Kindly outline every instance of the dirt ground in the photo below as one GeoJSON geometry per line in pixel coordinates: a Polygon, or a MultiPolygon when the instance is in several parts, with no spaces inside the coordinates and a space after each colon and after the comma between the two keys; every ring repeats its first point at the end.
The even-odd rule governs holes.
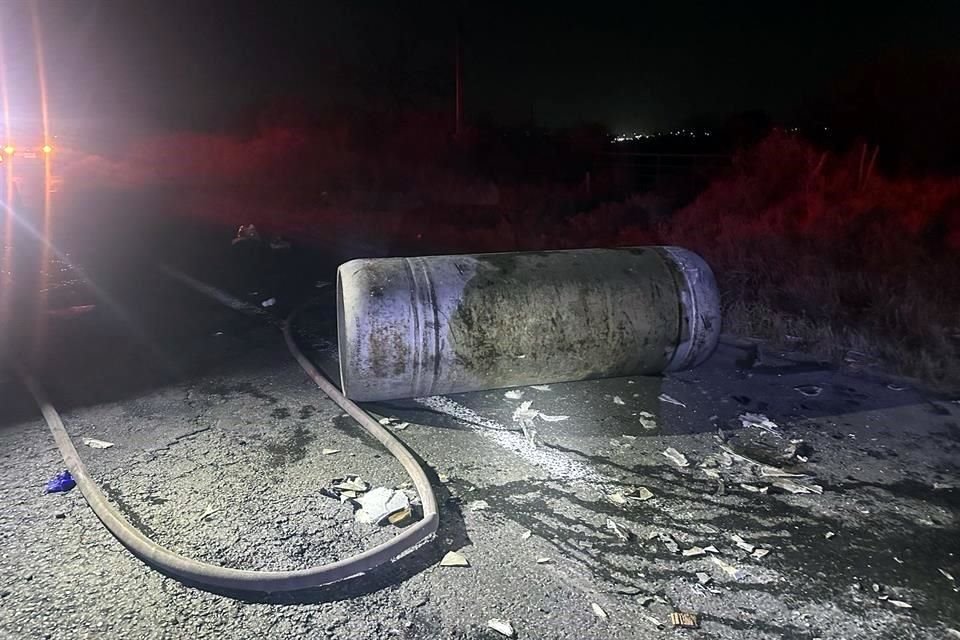
{"type": "MultiPolygon", "coordinates": [[[[386,568],[325,589],[278,596],[214,593],[181,584],[138,561],[105,530],[77,491],[44,495],[44,484],[64,467],[48,431],[15,378],[6,372],[0,380],[0,494],[0,638],[498,638],[488,620],[509,620],[519,638],[960,638],[960,403],[868,370],[838,370],[726,337],[714,357],[697,370],[662,378],[612,379],[366,405],[372,413],[410,423],[396,434],[428,465],[441,508],[438,536],[386,568]],[[533,443],[521,434],[516,412],[521,407],[541,413],[528,424],[537,431],[533,443]],[[698,629],[675,629],[669,618],[675,611],[695,614],[698,629]],[[439,567],[448,550],[463,553],[470,567],[439,567]],[[670,447],[686,457],[673,459],[662,453],[670,447]]],[[[117,303],[129,312],[117,321],[90,314],[59,330],[67,360],[48,363],[42,375],[72,435],[115,443],[105,450],[78,445],[95,479],[135,526],[166,546],[198,559],[248,569],[305,568],[354,554],[394,535],[398,528],[356,523],[352,506],[322,495],[320,489],[343,474],[357,474],[374,486],[398,487],[406,480],[402,468],[319,391],[291,358],[276,327],[227,309],[158,276],[136,289],[151,295],[117,303]]],[[[326,288],[298,321],[300,342],[323,368],[334,370],[331,288],[326,288]]]]}

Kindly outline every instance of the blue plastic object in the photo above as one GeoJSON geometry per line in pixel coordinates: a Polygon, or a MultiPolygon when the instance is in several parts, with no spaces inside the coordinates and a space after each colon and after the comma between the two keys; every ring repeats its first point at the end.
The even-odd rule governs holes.
{"type": "Polygon", "coordinates": [[[76,482],[68,470],[62,472],[47,483],[45,493],[66,492],[70,490],[76,486],[76,482]]]}

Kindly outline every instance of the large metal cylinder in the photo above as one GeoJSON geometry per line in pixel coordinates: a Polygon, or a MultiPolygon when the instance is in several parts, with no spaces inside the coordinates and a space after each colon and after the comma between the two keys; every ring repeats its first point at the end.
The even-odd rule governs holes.
{"type": "Polygon", "coordinates": [[[711,269],[698,255],[678,247],[625,248],[351,260],[338,268],[337,297],[340,371],[343,393],[356,401],[375,401],[608,377],[653,374],[695,367],[715,350],[720,330],[719,298],[711,269]]]}

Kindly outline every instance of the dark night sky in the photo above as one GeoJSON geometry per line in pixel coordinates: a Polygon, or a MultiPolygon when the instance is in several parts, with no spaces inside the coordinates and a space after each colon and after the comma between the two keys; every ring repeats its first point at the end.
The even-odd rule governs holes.
{"type": "MultiPolygon", "coordinates": [[[[486,114],[503,121],[533,117],[542,124],[559,125],[581,120],[600,121],[616,131],[673,127],[698,114],[719,114],[759,108],[788,119],[849,68],[895,51],[939,50],[960,59],[959,10],[948,4],[899,3],[899,8],[881,9],[879,3],[716,3],[644,2],[516,3],[470,2],[463,5],[466,57],[466,99],[468,118],[486,114]]],[[[54,114],[79,119],[127,119],[162,127],[217,127],[275,95],[300,96],[318,104],[445,105],[452,93],[452,63],[457,3],[369,2],[250,2],[243,0],[50,0],[39,2],[54,114]]],[[[11,87],[30,87],[28,4],[12,0],[0,8],[11,87]]]]}

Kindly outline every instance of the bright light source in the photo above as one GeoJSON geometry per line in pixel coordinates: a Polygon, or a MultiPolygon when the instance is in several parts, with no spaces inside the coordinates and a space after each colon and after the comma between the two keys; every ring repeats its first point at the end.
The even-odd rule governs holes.
{"type": "Polygon", "coordinates": [[[45,145],[42,147],[42,151],[46,154],[48,154],[52,152],[52,147],[49,145],[45,145]]]}
{"type": "Polygon", "coordinates": [[[4,148],[4,152],[8,155],[12,155],[15,151],[14,147],[10,145],[6,145],[4,148]]]}

